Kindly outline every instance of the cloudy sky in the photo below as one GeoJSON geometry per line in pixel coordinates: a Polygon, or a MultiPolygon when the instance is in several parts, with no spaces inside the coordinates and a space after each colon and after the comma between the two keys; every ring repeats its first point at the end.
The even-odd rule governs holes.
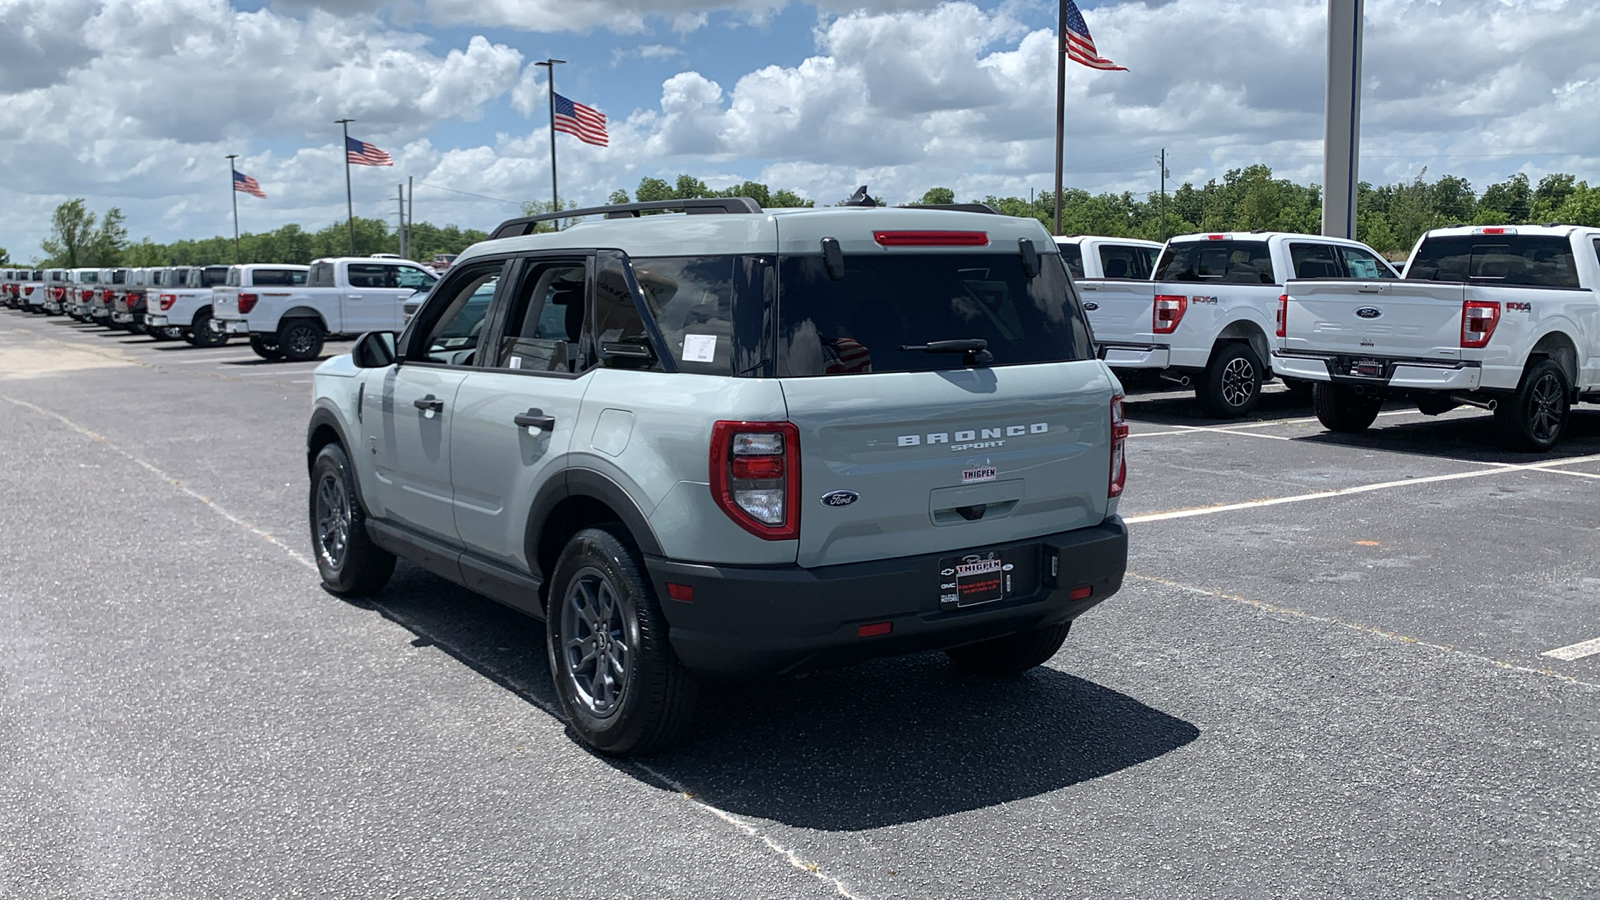
{"type": "MultiPolygon", "coordinates": [[[[612,145],[602,150],[559,136],[562,197],[592,203],[647,176],[695,175],[718,187],[751,178],[831,204],[862,182],[893,203],[914,200],[930,185],[950,186],[961,200],[1049,187],[1054,116],[1054,0],[720,0],[0,0],[0,244],[21,260],[37,254],[55,204],[80,195],[96,210],[121,206],[134,238],[204,237],[231,231],[227,153],[264,186],[268,200],[239,195],[241,226],[249,232],[296,221],[314,229],[343,220],[345,198],[337,118],[353,117],[352,134],[393,153],[396,167],[354,169],[356,214],[394,217],[396,183],[415,176],[417,219],[489,229],[525,200],[550,197],[546,81],[534,60],[558,57],[557,90],[608,115],[612,145]]],[[[1201,182],[1239,165],[1262,162],[1298,182],[1320,182],[1326,0],[1079,0],[1102,54],[1132,70],[1104,73],[1073,65],[1068,74],[1067,183],[1091,190],[1154,191],[1159,150],[1167,148],[1172,179],[1201,182]]],[[[1478,188],[1514,173],[1570,172],[1600,182],[1600,6],[1575,0],[1367,0],[1362,178],[1377,182],[1460,173],[1478,188]]]]}

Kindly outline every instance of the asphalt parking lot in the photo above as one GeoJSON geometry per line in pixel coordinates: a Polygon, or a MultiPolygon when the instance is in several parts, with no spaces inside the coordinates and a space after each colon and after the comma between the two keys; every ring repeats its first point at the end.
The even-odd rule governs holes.
{"type": "Polygon", "coordinates": [[[1083,617],[1052,663],[1012,682],[962,677],[939,655],[908,657],[788,680],[714,685],[690,741],[664,755],[624,763],[588,754],[563,732],[535,623],[406,565],[376,602],[352,605],[321,591],[307,555],[303,437],[313,364],[262,363],[239,343],[208,351],[0,309],[0,610],[0,897],[857,897],[1594,897],[1600,884],[1600,407],[1582,407],[1558,453],[1534,457],[1499,450],[1488,413],[1462,409],[1434,419],[1394,406],[1363,436],[1333,436],[1275,388],[1249,421],[1206,420],[1185,393],[1136,384],[1129,399],[1131,567],[1123,592],[1083,617]]]}

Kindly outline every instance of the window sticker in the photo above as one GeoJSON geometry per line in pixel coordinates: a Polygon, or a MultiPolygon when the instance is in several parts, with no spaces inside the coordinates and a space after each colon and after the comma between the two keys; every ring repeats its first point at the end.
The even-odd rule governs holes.
{"type": "Polygon", "coordinates": [[[682,356],[684,362],[714,362],[717,335],[686,334],[684,338],[682,356]]]}
{"type": "Polygon", "coordinates": [[[522,366],[522,358],[519,356],[510,356],[508,363],[509,369],[520,369],[522,366]]]}

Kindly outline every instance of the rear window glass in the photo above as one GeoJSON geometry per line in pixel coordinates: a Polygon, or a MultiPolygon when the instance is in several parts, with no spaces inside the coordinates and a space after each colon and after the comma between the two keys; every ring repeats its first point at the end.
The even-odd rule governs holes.
{"type": "MultiPolygon", "coordinates": [[[[268,269],[256,269],[251,274],[252,286],[294,286],[305,285],[308,272],[300,270],[268,269]]],[[[331,266],[327,268],[331,271],[331,266]]]]}
{"type": "Polygon", "coordinates": [[[1239,284],[1276,284],[1266,241],[1206,240],[1169,243],[1162,254],[1154,280],[1169,282],[1209,282],[1239,284]]]}
{"type": "Polygon", "coordinates": [[[777,375],[807,376],[943,370],[963,367],[961,353],[931,353],[900,348],[944,340],[983,339],[996,367],[1093,358],[1088,324],[1077,304],[1058,254],[1041,254],[1041,273],[1030,279],[1024,272],[1020,254],[922,254],[846,256],[844,279],[831,280],[820,255],[785,257],[779,264],[777,375]]]}
{"type": "Polygon", "coordinates": [[[1406,273],[1407,278],[1438,281],[1557,287],[1578,287],[1579,283],[1571,243],[1567,238],[1550,236],[1482,235],[1464,235],[1428,238],[1423,241],[1406,273]]]}
{"type": "Polygon", "coordinates": [[[1106,279],[1149,280],[1159,250],[1135,245],[1102,244],[1099,248],[1102,271],[1106,279]]]}
{"type": "Polygon", "coordinates": [[[306,285],[314,287],[334,287],[334,268],[332,263],[312,263],[306,285]]]}
{"type": "Polygon", "coordinates": [[[98,283],[98,272],[85,272],[79,274],[79,283],[88,284],[98,283]]]}
{"type": "Polygon", "coordinates": [[[212,287],[222,285],[226,283],[226,279],[229,271],[228,267],[218,266],[213,266],[203,269],[201,285],[207,287],[212,287]]]}
{"type": "Polygon", "coordinates": [[[635,278],[664,340],[680,371],[710,374],[743,374],[764,364],[761,346],[771,268],[770,259],[746,256],[713,256],[707,257],[638,258],[631,261],[635,278]]]}

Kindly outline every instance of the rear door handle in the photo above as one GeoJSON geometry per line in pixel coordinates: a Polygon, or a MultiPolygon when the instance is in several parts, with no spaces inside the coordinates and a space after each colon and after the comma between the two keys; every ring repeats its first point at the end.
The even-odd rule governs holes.
{"type": "Polygon", "coordinates": [[[547,432],[553,431],[556,419],[552,416],[544,415],[540,409],[532,408],[525,413],[521,413],[514,416],[513,423],[520,427],[538,428],[547,432]]]}
{"type": "Polygon", "coordinates": [[[444,401],[430,394],[414,400],[413,405],[420,410],[436,412],[442,412],[444,405],[444,401]]]}

